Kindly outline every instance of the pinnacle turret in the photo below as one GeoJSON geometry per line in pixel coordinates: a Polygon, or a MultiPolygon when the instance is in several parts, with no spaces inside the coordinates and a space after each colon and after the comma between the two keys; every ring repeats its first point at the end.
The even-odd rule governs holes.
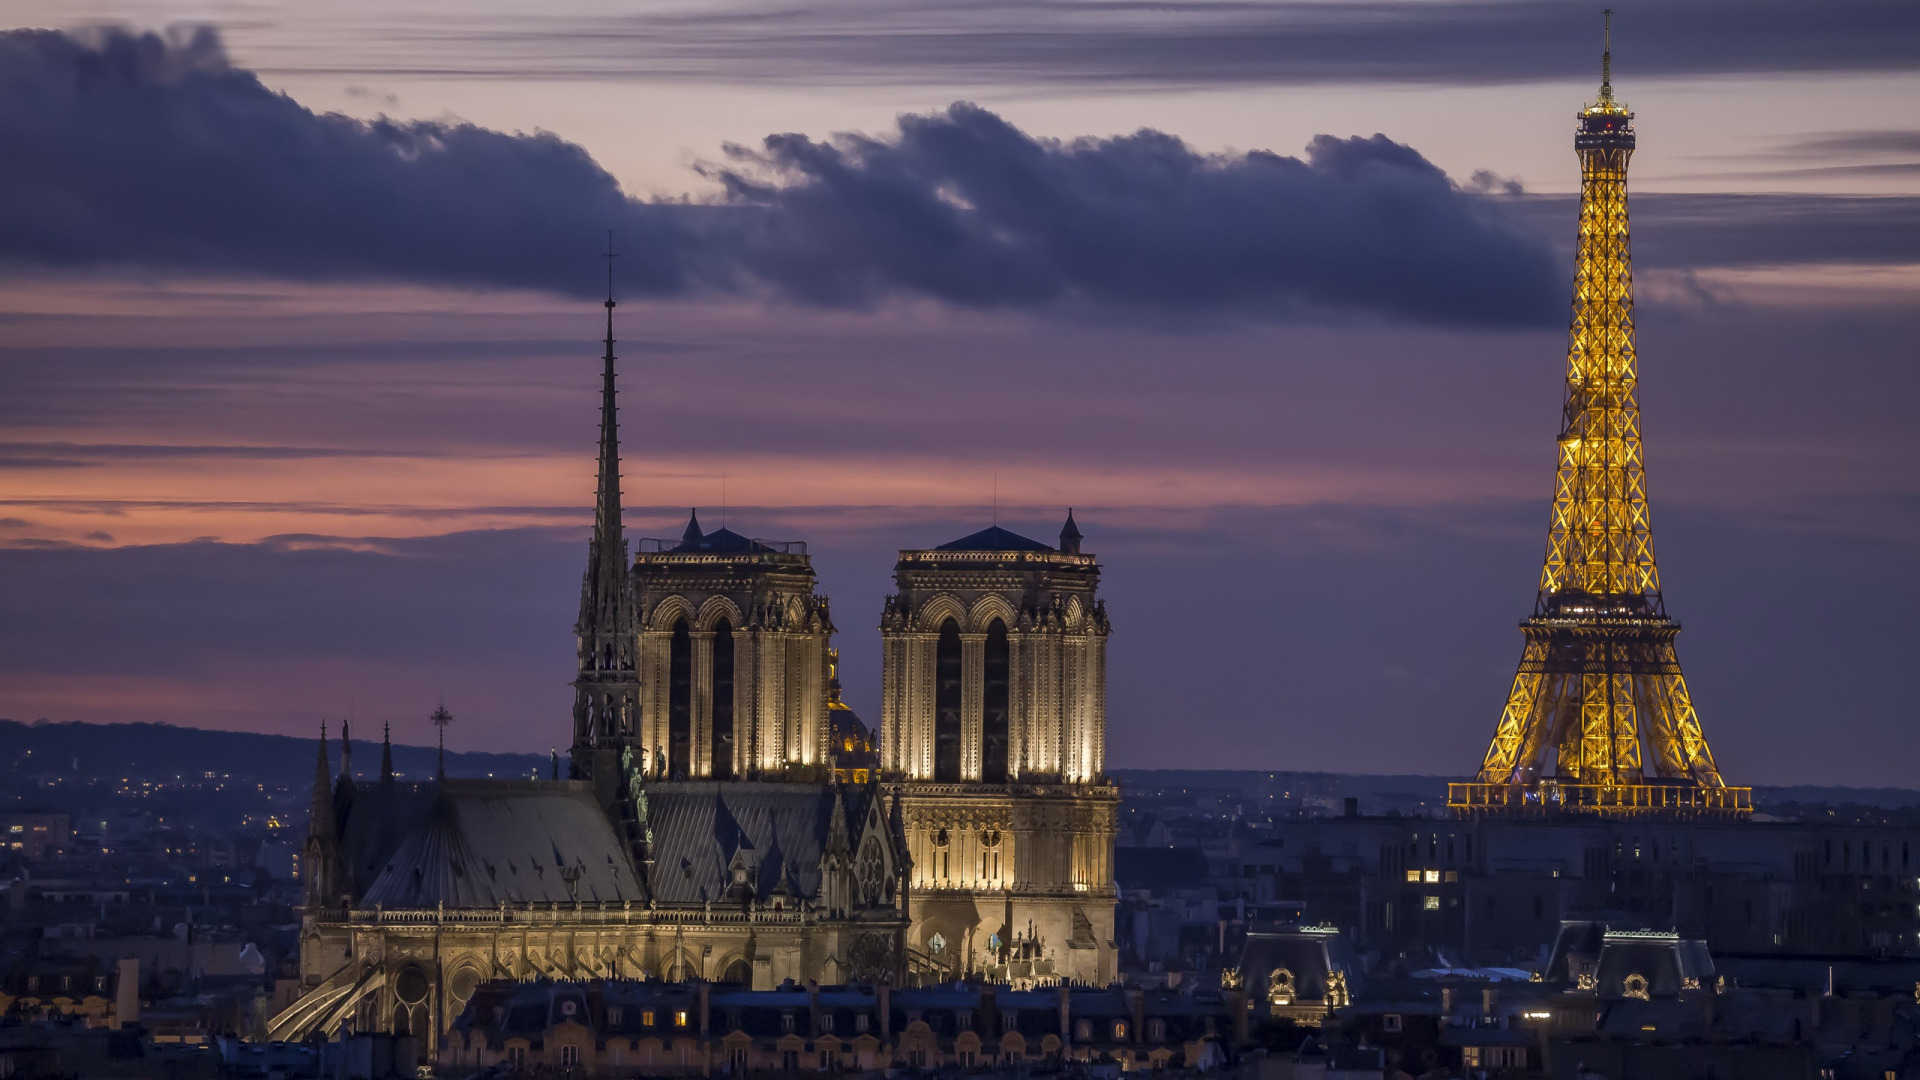
{"type": "Polygon", "coordinates": [[[316,770],[311,799],[312,815],[310,830],[317,829],[324,823],[330,830],[333,819],[332,792],[332,778],[330,772],[326,729],[324,721],[321,726],[317,755],[316,770]]]}

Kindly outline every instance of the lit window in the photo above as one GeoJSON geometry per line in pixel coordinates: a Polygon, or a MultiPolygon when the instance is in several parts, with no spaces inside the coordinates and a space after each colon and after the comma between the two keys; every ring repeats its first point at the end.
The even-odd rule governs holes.
{"type": "Polygon", "coordinates": [[[1429,869],[1424,872],[1424,881],[1428,883],[1438,883],[1440,880],[1440,871],[1436,869],[1429,869]]]}
{"type": "Polygon", "coordinates": [[[689,1013],[685,1010],[677,1010],[674,1014],[674,1026],[681,1028],[687,1027],[689,1023],[689,1013]]]}
{"type": "Polygon", "coordinates": [[[1431,911],[1435,911],[1440,909],[1440,898],[1437,896],[1430,895],[1423,898],[1423,909],[1431,911]]]}
{"type": "Polygon", "coordinates": [[[1113,1026],[1113,1038],[1117,1041],[1125,1040],[1127,1037],[1127,1024],[1123,1021],[1116,1021],[1113,1026]]]}
{"type": "Polygon", "coordinates": [[[1406,880],[1410,883],[1418,883],[1421,879],[1421,872],[1417,869],[1410,869],[1406,871],[1406,880]]]}
{"type": "Polygon", "coordinates": [[[641,1024],[645,1027],[651,1027],[655,1025],[655,1014],[653,1010],[644,1010],[641,1015],[641,1024]]]}

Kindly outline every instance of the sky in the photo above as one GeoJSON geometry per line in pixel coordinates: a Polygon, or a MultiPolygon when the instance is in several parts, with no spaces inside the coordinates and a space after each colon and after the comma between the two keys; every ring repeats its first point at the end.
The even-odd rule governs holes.
{"type": "MultiPolygon", "coordinates": [[[[1111,619],[1110,765],[1472,774],[1504,702],[1540,569],[1562,389],[1577,167],[1571,121],[1598,85],[1599,14],[1580,4],[1513,0],[769,2],[372,3],[1,1],[0,100],[0,717],[177,724],[300,734],[347,715],[422,743],[437,700],[456,713],[450,746],[540,752],[568,741],[573,622],[591,512],[606,230],[614,231],[628,535],[677,537],[689,513],[764,539],[806,539],[832,609],[850,703],[878,716],[878,617],[897,550],[941,543],[992,522],[1050,540],[1070,507],[1101,565],[1111,619]]],[[[1694,702],[1729,783],[1907,784],[1920,749],[1920,479],[1920,371],[1920,13],[1900,2],[1619,4],[1612,73],[1640,133],[1632,179],[1641,391],[1657,550],[1694,702]]]]}

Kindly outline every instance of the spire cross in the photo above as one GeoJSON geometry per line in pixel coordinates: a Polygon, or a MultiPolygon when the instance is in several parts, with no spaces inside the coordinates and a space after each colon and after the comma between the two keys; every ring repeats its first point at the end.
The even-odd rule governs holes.
{"type": "Polygon", "coordinates": [[[444,735],[446,727],[453,722],[453,715],[445,708],[443,700],[428,720],[437,728],[438,736],[438,748],[437,779],[444,779],[444,735]]]}

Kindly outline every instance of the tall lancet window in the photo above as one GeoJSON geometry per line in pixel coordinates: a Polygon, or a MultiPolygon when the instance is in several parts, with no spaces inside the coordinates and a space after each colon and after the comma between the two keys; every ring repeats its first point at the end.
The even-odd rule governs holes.
{"type": "Polygon", "coordinates": [[[958,782],[961,778],[962,647],[958,625],[951,617],[942,624],[936,650],[934,757],[934,780],[940,782],[958,782]]]}
{"type": "Polygon", "coordinates": [[[996,618],[989,626],[985,644],[983,690],[982,781],[992,783],[1005,783],[1009,776],[1010,650],[1006,625],[996,618]]]}
{"type": "Polygon", "coordinates": [[[691,733],[692,645],[687,623],[684,618],[675,623],[670,644],[668,682],[668,775],[683,779],[689,772],[691,733]]]}
{"type": "Polygon", "coordinates": [[[731,779],[734,774],[735,748],[734,702],[735,648],[733,629],[729,621],[723,617],[713,629],[712,675],[711,688],[713,741],[712,747],[711,776],[717,779],[731,779]]]}

